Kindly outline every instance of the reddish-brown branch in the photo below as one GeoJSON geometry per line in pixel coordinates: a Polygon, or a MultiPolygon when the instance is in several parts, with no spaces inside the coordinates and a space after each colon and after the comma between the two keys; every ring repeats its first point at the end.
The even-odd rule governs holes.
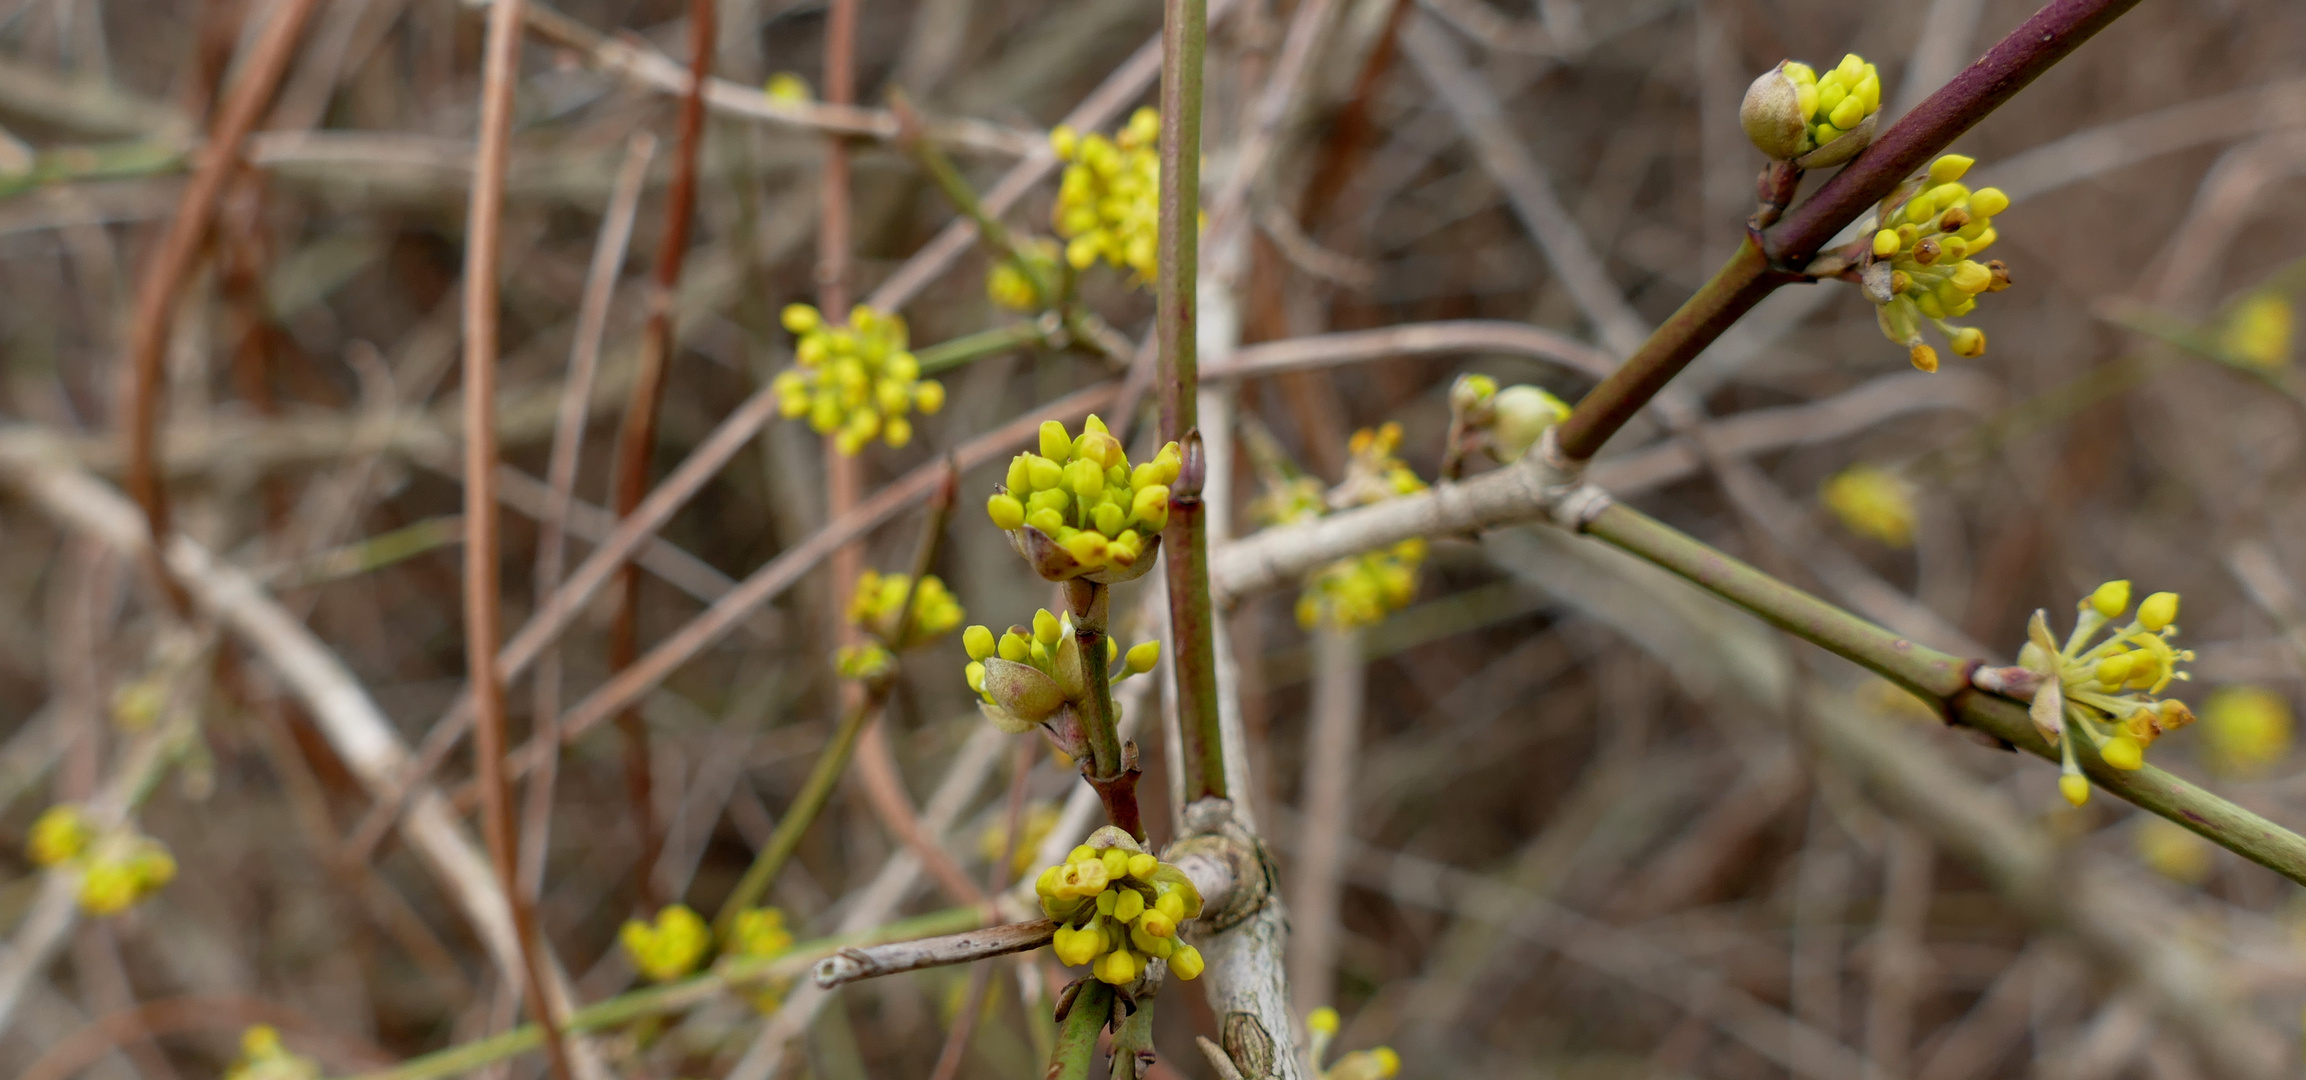
{"type": "Polygon", "coordinates": [[[497,665],[501,612],[498,548],[496,392],[498,352],[498,297],[505,179],[521,33],[521,0],[498,0],[490,13],[485,47],[480,131],[467,222],[464,305],[465,564],[464,607],[468,675],[475,701],[476,766],[482,793],[484,836],[512,918],[530,1010],[546,1033],[545,1044],[556,1080],[570,1080],[568,1050],[546,989],[532,906],[520,889],[511,793],[505,760],[507,745],[505,690],[497,665]]]}
{"type": "Polygon", "coordinates": [[[1865,213],[1907,176],[2139,0],[2052,0],[1977,61],[1876,138],[1871,146],[1783,219],[1766,237],[1767,254],[1749,238],[1713,278],[1577,407],[1558,429],[1559,452],[1572,461],[1588,459],[1720,334],[1778,286],[1799,279],[1797,274],[1835,234],[1865,213]]]}
{"type": "MultiPolygon", "coordinates": [[[[714,0],[690,0],[691,59],[689,88],[682,101],[665,224],[657,254],[642,358],[618,438],[613,508],[619,517],[630,516],[646,496],[659,419],[674,346],[673,300],[683,269],[694,214],[698,160],[703,133],[705,87],[715,49],[716,11],[714,0]]],[[[649,741],[646,727],[637,710],[627,709],[618,715],[630,814],[641,842],[635,879],[642,908],[651,913],[661,904],[651,873],[663,840],[653,807],[649,741]]],[[[609,641],[611,671],[621,671],[638,657],[639,567],[627,562],[618,573],[619,608],[609,641]]]]}
{"type": "Polygon", "coordinates": [[[226,91],[198,163],[178,199],[177,207],[144,266],[131,319],[127,356],[129,370],[121,419],[127,438],[126,487],[143,510],[156,543],[146,550],[145,561],[178,612],[188,611],[188,598],[162,565],[158,553],[170,528],[170,508],[157,457],[158,427],[165,361],[176,301],[199,258],[223,192],[238,163],[242,145],[261,118],[291,60],[302,30],[319,0],[287,0],[267,20],[239,75],[226,91]]]}

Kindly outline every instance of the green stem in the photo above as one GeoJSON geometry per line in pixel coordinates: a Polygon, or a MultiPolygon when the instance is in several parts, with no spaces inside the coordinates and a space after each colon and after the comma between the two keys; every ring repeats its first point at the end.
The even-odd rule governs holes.
{"type": "Polygon", "coordinates": [[[843,716],[832,739],[817,759],[802,788],[773,831],[771,837],[724,902],[714,921],[715,938],[727,941],[738,913],[758,904],[795,850],[814,818],[822,811],[850,760],[862,729],[879,710],[881,694],[869,693],[843,716]]]}
{"type": "Polygon", "coordinates": [[[1164,538],[1185,799],[1227,796],[1215,671],[1213,607],[1209,587],[1207,537],[1200,497],[1206,468],[1197,431],[1197,281],[1200,162],[1204,63],[1207,29],[1207,0],[1164,0],[1163,64],[1161,85],[1159,219],[1157,282],[1161,439],[1179,441],[1186,457],[1178,483],[1172,486],[1171,514],[1164,538]]]}
{"type": "Polygon", "coordinates": [[[901,94],[892,103],[901,125],[900,143],[923,167],[955,207],[977,227],[980,239],[1008,261],[1030,282],[1042,308],[1057,309],[1064,301],[1056,282],[1051,281],[1029,257],[1027,249],[1005,225],[984,209],[982,202],[945,153],[920,130],[918,118],[901,94]]]}
{"type": "MultiPolygon", "coordinates": [[[[962,907],[926,914],[864,932],[834,936],[803,943],[775,957],[757,957],[721,962],[712,971],[681,981],[632,991],[577,1010],[568,1017],[564,1030],[573,1033],[606,1030],[641,1018],[679,1012],[746,984],[801,977],[821,958],[843,948],[960,931],[980,925],[985,913],[977,907],[962,907]]],[[[529,1023],[493,1037],[437,1051],[387,1069],[360,1075],[353,1080],[432,1080],[458,1075],[542,1047],[542,1031],[529,1023]]]]}
{"type": "Polygon", "coordinates": [[[1071,616],[1080,666],[1079,675],[1087,692],[1080,718],[1090,753],[1083,765],[1084,777],[1099,794],[1110,822],[1142,842],[1145,838],[1135,790],[1137,777],[1118,733],[1118,709],[1112,696],[1107,653],[1110,586],[1076,578],[1064,583],[1064,596],[1071,616]]]}
{"type": "Polygon", "coordinates": [[[1145,1073],[1138,1065],[1149,1066],[1155,1056],[1153,1037],[1153,1018],[1156,1001],[1150,989],[1137,997],[1137,1009],[1125,1019],[1115,1032],[1110,1057],[1110,1080],[1138,1080],[1145,1073]]]}
{"type": "MultiPolygon", "coordinates": [[[[1898,637],[1621,504],[1612,504],[1587,524],[1586,532],[1680,575],[1777,626],[1941,704],[1950,722],[1965,724],[2051,762],[2061,761],[2061,750],[2042,737],[2019,702],[1973,688],[1969,676],[1978,664],[1898,637]]],[[[2097,785],[2138,806],[2173,821],[2296,882],[2306,885],[2306,838],[2154,766],[2124,772],[2106,765],[2087,740],[2073,740],[2073,749],[2084,773],[2097,785]]]]}
{"type": "Polygon", "coordinates": [[[976,333],[938,343],[915,351],[921,375],[926,376],[956,368],[979,359],[1027,346],[1044,343],[1048,335],[1038,322],[1021,322],[976,333]]]}
{"type": "Polygon", "coordinates": [[[1094,1059],[1098,1035],[1109,1017],[1112,1004],[1112,991],[1105,983],[1089,979],[1079,990],[1059,1031],[1055,1048],[1051,1055],[1045,1080],[1088,1080],[1094,1059]]]}

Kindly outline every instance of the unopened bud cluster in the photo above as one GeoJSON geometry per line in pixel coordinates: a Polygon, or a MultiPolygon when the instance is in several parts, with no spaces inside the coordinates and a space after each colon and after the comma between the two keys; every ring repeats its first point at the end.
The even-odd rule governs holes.
{"type": "Polygon", "coordinates": [[[1480,433],[1484,448],[1499,462],[1511,462],[1522,458],[1539,440],[1544,430],[1566,420],[1572,407],[1551,393],[1534,385],[1520,384],[1499,388],[1495,380],[1487,375],[1469,374],[1460,377],[1452,386],[1450,400],[1453,411],[1468,431],[1480,433]]]}
{"type": "Polygon", "coordinates": [[[1085,269],[1100,259],[1118,268],[1130,269],[1143,281],[1151,281],[1157,268],[1159,168],[1157,148],[1159,114],[1149,107],[1139,109],[1113,139],[1094,133],[1083,136],[1066,125],[1051,131],[1051,147],[1059,158],[1069,162],[1062,176],[1053,215],[1055,229],[1066,241],[1065,258],[1074,269],[1085,269]]]}
{"type": "Polygon", "coordinates": [[[1016,311],[1035,311],[1047,306],[1052,298],[1043,296],[1041,283],[1056,280],[1058,251],[1053,241],[1036,237],[1022,242],[1022,252],[1017,256],[1029,264],[1030,271],[1008,258],[996,263],[987,280],[988,298],[999,307],[1016,311]]]}
{"type": "Polygon", "coordinates": [[[1897,473],[1876,466],[1861,464],[1852,466],[1832,476],[1820,487],[1823,504],[1850,530],[1895,548],[1911,547],[1918,517],[1913,484],[1897,473]]]}
{"type": "Polygon", "coordinates": [[[1309,1037],[1308,1055],[1320,1080],[1388,1080],[1398,1074],[1401,1064],[1399,1055],[1389,1047],[1383,1046],[1344,1054],[1325,1068],[1321,1064],[1331,1043],[1340,1030],[1340,1017],[1334,1008],[1323,1006],[1311,1011],[1305,1018],[1309,1037]]]}
{"type": "MultiPolygon", "coordinates": [[[[1408,603],[1416,592],[1418,570],[1427,551],[1423,538],[1412,538],[1326,564],[1308,576],[1294,611],[1303,628],[1344,629],[1372,625],[1408,603]]],[[[1324,495],[1317,481],[1302,477],[1283,484],[1261,500],[1254,511],[1269,524],[1280,525],[1313,520],[1330,511],[1365,505],[1424,490],[1427,484],[1394,455],[1402,438],[1399,424],[1390,422],[1377,429],[1361,429],[1351,437],[1346,479],[1324,495]]]]}
{"type": "MultiPolygon", "coordinates": [[[[971,626],[962,634],[969,661],[964,669],[967,683],[980,697],[980,711],[1000,730],[1013,734],[1028,731],[1082,705],[1091,693],[1092,670],[1085,663],[1071,617],[1043,609],[1036,612],[1031,627],[1013,626],[997,637],[986,625],[971,626]]],[[[1124,655],[1115,639],[1105,636],[1105,654],[1096,671],[1113,683],[1151,670],[1159,660],[1159,641],[1146,641],[1129,648],[1124,655]]]]}
{"type": "Polygon", "coordinates": [[[1063,863],[1044,869],[1034,884],[1044,913],[1059,924],[1051,945],[1060,962],[1070,966],[1091,965],[1094,976],[1107,984],[1126,985],[1143,973],[1154,958],[1168,961],[1169,970],[1187,981],[1196,978],[1205,966],[1199,951],[1179,938],[1180,924],[1201,914],[1202,900],[1197,889],[1181,870],[1142,850],[1125,832],[1107,825],[1091,836],[1090,842],[1074,848],[1063,863]]]}
{"type": "Polygon", "coordinates": [[[283,1043],[278,1031],[270,1025],[259,1024],[246,1028],[241,1037],[239,1054],[223,1074],[224,1080],[315,1080],[323,1074],[317,1061],[290,1052],[283,1043]]]}
{"type": "Polygon", "coordinates": [[[913,579],[907,574],[884,575],[869,570],[862,573],[846,614],[851,622],[867,631],[874,640],[859,644],[842,646],[836,656],[838,670],[844,678],[871,679],[887,672],[893,663],[892,653],[924,645],[952,631],[964,619],[964,610],[943,582],[933,574],[923,577],[914,592],[910,620],[903,619],[907,593],[913,579]]]}
{"type": "Polygon", "coordinates": [[[799,338],[794,351],[799,368],[779,374],[771,385],[786,418],[805,418],[814,430],[833,437],[838,452],[852,457],[876,437],[896,448],[908,444],[914,432],[908,413],[935,414],[944,404],[945,392],[940,382],[920,379],[920,363],[908,349],[908,331],[903,317],[861,305],[852,308],[847,325],[831,325],[814,306],[795,303],[782,310],[781,324],[799,338]]]}
{"type": "Polygon", "coordinates": [[[1852,53],[1822,75],[1808,65],[1788,59],[1752,82],[1741,106],[1741,123],[1753,144],[1773,159],[1791,162],[1802,168],[1820,168],[1840,164],[1854,156],[1870,142],[1881,103],[1881,82],[1875,66],[1852,53]]]}
{"type": "Polygon", "coordinates": [[[1090,415],[1076,437],[1059,421],[1044,422],[1039,433],[1039,452],[1019,453],[1009,464],[1004,483],[987,501],[988,516],[1043,578],[1056,582],[1082,576],[1100,584],[1129,580],[1150,569],[1160,535],[1168,520],[1170,487],[1181,471],[1178,443],[1166,444],[1152,461],[1132,466],[1120,443],[1096,415],[1090,415]]]}
{"type": "Polygon", "coordinates": [[[2156,697],[2173,681],[2189,677],[2177,668],[2195,655],[2171,646],[2180,599],[2176,593],[2160,591],[2145,598],[2128,624],[2116,623],[2130,605],[2130,582],[2108,581],[2079,603],[2075,629],[2061,646],[2052,636],[2045,612],[2036,611],[2028,624],[2028,642],[2020,651],[2020,666],[2040,677],[2029,715],[2045,737],[2063,748],[2061,793],[2077,807],[2087,800],[2090,788],[2073,754],[2075,732],[2090,742],[2108,765],[2121,770],[2142,768],[2146,749],[2161,735],[2196,720],[2184,702],[2156,697]],[[2091,643],[2103,631],[2106,639],[2091,643]]]}
{"type": "Polygon", "coordinates": [[[1935,350],[1924,342],[1919,328],[1924,320],[1937,327],[1957,356],[1976,357],[1986,350],[1984,331],[1955,325],[1948,320],[1971,313],[1980,293],[2001,291],[2011,284],[2007,267],[1998,260],[1981,263],[1972,258],[1990,248],[1999,238],[1991,219],[2011,205],[2008,196],[1994,187],[1973,191],[1959,182],[1973,162],[1962,155],[1945,155],[1935,160],[1924,173],[1902,185],[1881,207],[1863,278],[1867,295],[1877,304],[1877,321],[1885,337],[1908,348],[1910,362],[1921,371],[1935,371],[1939,363],[1935,350]]]}
{"type": "Polygon", "coordinates": [[[76,900],[86,914],[102,917],[122,912],[162,890],[176,875],[177,865],[165,845],[126,826],[101,831],[78,806],[60,803],[47,809],[33,824],[28,840],[28,855],[37,866],[73,869],[81,875],[76,900]]]}

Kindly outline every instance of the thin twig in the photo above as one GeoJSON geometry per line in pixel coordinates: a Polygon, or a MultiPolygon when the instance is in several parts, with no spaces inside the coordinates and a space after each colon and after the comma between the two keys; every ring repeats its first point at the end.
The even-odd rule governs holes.
{"type": "Polygon", "coordinates": [[[1340,933],[1338,907],[1342,893],[1343,847],[1353,820],[1350,797],[1355,789],[1357,754],[1362,717],[1365,675],[1358,633],[1349,629],[1323,629],[1315,633],[1314,676],[1302,791],[1305,834],[1294,869],[1290,901],[1294,918],[1289,945],[1289,974],[1299,1014],[1330,1002],[1340,933]]]}
{"type": "MultiPolygon", "coordinates": [[[[203,157],[178,199],[176,211],[150,257],[139,283],[127,351],[128,377],[124,412],[128,489],[144,511],[157,553],[170,531],[169,501],[156,458],[163,371],[177,300],[200,255],[221,196],[238,163],[241,146],[261,118],[291,60],[304,25],[319,6],[318,0],[288,0],[270,14],[216,113],[203,157]]],[[[168,578],[157,554],[148,562],[178,613],[188,610],[188,601],[180,585],[168,578]]]]}
{"type": "MultiPolygon", "coordinates": [[[[631,515],[647,494],[659,419],[674,350],[673,300],[686,258],[696,202],[698,162],[703,136],[703,92],[714,52],[716,9],[715,0],[691,0],[688,6],[691,59],[687,91],[682,100],[663,230],[659,239],[640,364],[618,435],[612,509],[621,518],[631,515]]],[[[635,873],[642,911],[651,913],[661,903],[650,874],[663,841],[653,802],[648,731],[637,711],[627,708],[615,718],[620,732],[629,815],[640,840],[635,873]]],[[[610,631],[608,664],[612,673],[629,666],[638,653],[640,569],[628,563],[617,574],[617,614],[610,631]]]]}
{"type": "MultiPolygon", "coordinates": [[[[546,474],[547,497],[540,523],[533,588],[537,596],[550,596],[560,588],[566,554],[566,527],[588,420],[591,393],[616,282],[622,270],[656,138],[645,131],[632,136],[599,229],[583,293],[546,474]]],[[[556,773],[557,754],[546,761],[529,781],[521,840],[523,888],[532,895],[541,889],[556,773]]],[[[537,659],[531,722],[549,734],[560,713],[562,673],[558,648],[547,648],[537,659]]]]}
{"type": "Polygon", "coordinates": [[[826,989],[859,980],[938,966],[961,964],[1035,949],[1049,942],[1058,924],[1046,919],[1001,925],[935,938],[925,938],[868,947],[845,948],[818,963],[813,971],[816,984],[826,989]]]}
{"type": "Polygon", "coordinates": [[[498,353],[498,282],[504,185],[519,57],[521,0],[499,0],[490,13],[484,57],[480,136],[467,223],[468,237],[464,276],[465,537],[464,624],[468,681],[473,686],[476,766],[482,793],[483,828],[491,860],[508,905],[521,957],[522,984],[532,1012],[546,1033],[550,1064],[557,1080],[572,1080],[568,1053],[545,981],[530,899],[521,892],[511,789],[504,762],[508,742],[504,682],[497,669],[501,595],[495,476],[498,459],[495,412],[498,353]]]}

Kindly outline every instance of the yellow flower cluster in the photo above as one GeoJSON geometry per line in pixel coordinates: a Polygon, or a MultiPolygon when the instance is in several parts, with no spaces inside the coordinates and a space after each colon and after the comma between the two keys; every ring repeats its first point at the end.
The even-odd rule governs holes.
{"type": "Polygon", "coordinates": [[[1348,1052],[1324,1069],[1321,1064],[1329,1045],[1340,1029],[1340,1017],[1334,1008],[1323,1006],[1311,1011],[1306,1018],[1309,1040],[1308,1055],[1314,1066],[1319,1080],[1389,1080],[1400,1071],[1400,1056],[1389,1047],[1382,1046],[1369,1050],[1348,1052]]]}
{"type": "Polygon", "coordinates": [[[224,1074],[224,1080],[316,1080],[322,1073],[317,1062],[288,1051],[276,1029],[269,1025],[259,1024],[246,1029],[241,1038],[241,1052],[224,1074]]]}
{"type": "Polygon", "coordinates": [[[2214,868],[2215,846],[2183,826],[2163,818],[2151,815],[2142,815],[2133,838],[2139,859],[2151,869],[2180,884],[2197,885],[2207,878],[2214,868]]]}
{"type": "Polygon", "coordinates": [[[1202,900],[1196,888],[1179,869],[1140,849],[1126,834],[1108,826],[1071,851],[1064,863],[1044,869],[1034,884],[1045,914],[1060,924],[1051,943],[1058,960],[1069,966],[1091,965],[1096,979],[1118,986],[1134,981],[1154,959],[1165,959],[1171,971],[1186,981],[1198,977],[1205,965],[1197,949],[1178,938],[1180,924],[1201,914],[1202,900]]]}
{"type": "Polygon", "coordinates": [[[35,864],[45,867],[74,866],[81,875],[76,901],[85,913],[99,917],[118,914],[163,889],[177,874],[177,863],[162,843],[125,827],[107,834],[101,833],[79,808],[67,803],[50,807],[33,824],[28,841],[28,854],[35,864]]]}
{"type": "Polygon", "coordinates": [[[1741,104],[1740,121],[1755,146],[1774,159],[1789,161],[1802,168],[1826,167],[1847,161],[1868,143],[1881,102],[1881,82],[1875,66],[1852,53],[1822,75],[1806,63],[1788,60],[1754,80],[1741,104]]]}
{"type": "Polygon", "coordinates": [[[2090,643],[2130,607],[2131,583],[2120,579],[2102,584],[2080,603],[2075,629],[2062,645],[2051,636],[2045,612],[2036,611],[2029,622],[2027,643],[2020,652],[2019,665],[2041,678],[2029,713],[2037,727],[2064,750],[2060,792],[2077,807],[2087,800],[2090,788],[2075,759],[2071,733],[2078,731],[2091,742],[2107,765],[2127,771],[2143,767],[2145,750],[2161,735],[2195,721],[2184,702],[2156,698],[2172,680],[2188,678],[2176,665],[2194,659],[2194,653],[2171,647],[2179,604],[2177,593],[2155,592],[2139,604],[2134,618],[2094,645],[2090,643]]]}
{"type": "MultiPolygon", "coordinates": [[[[1034,277],[1010,259],[1002,259],[996,263],[987,280],[987,293],[990,300],[999,307],[1017,311],[1036,311],[1047,305],[1052,298],[1043,297],[1034,277]]],[[[1023,256],[1043,282],[1056,280],[1058,250],[1054,243],[1046,239],[1037,237],[1024,241],[1023,256]]]]}
{"type": "Polygon", "coordinates": [[[1076,269],[1085,269],[1101,258],[1114,266],[1135,271],[1141,280],[1152,280],[1157,265],[1159,162],[1156,146],[1159,128],[1159,114],[1150,107],[1139,109],[1112,140],[1094,133],[1084,136],[1063,125],[1051,132],[1051,145],[1057,156],[1069,163],[1062,176],[1052,219],[1057,233],[1067,239],[1065,258],[1076,269]]]}
{"type": "Polygon", "coordinates": [[[1165,445],[1152,461],[1132,466],[1122,446],[1098,416],[1090,415],[1078,437],[1070,435],[1062,422],[1050,420],[1039,429],[1039,453],[1021,453],[1011,460],[1004,483],[988,500],[987,511],[995,526],[1012,534],[1012,542],[1043,577],[1055,581],[1084,576],[1102,583],[1128,580],[1150,569],[1152,552],[1168,519],[1170,486],[1179,474],[1181,458],[1176,442],[1165,445]]]}
{"type": "MultiPolygon", "coordinates": [[[[1424,539],[1414,538],[1330,563],[1310,574],[1294,610],[1301,627],[1339,629],[1373,625],[1414,598],[1418,570],[1427,551],[1424,539]]],[[[1313,519],[1330,510],[1364,505],[1424,490],[1427,484],[1394,455],[1403,437],[1398,423],[1388,423],[1377,429],[1361,429],[1352,436],[1346,478],[1324,496],[1312,478],[1294,479],[1261,500],[1256,512],[1270,524],[1289,524],[1313,519]]]]}
{"type": "Polygon", "coordinates": [[[934,641],[960,624],[965,612],[941,580],[933,575],[923,577],[913,601],[913,617],[900,638],[899,620],[912,577],[904,574],[883,575],[869,569],[861,575],[847,612],[849,620],[872,634],[873,641],[841,646],[836,653],[836,667],[843,678],[862,680],[875,678],[888,672],[894,663],[891,650],[901,651],[934,641]]]}
{"type": "Polygon", "coordinates": [[[1978,293],[2001,291],[2011,284],[2007,268],[1999,260],[1980,263],[1971,258],[1992,246],[1998,237],[1991,220],[2010,205],[2008,196],[1995,187],[1972,191],[1959,182],[1974,160],[1960,155],[1944,155],[1934,161],[1922,176],[1901,186],[1881,207],[1866,280],[1869,297],[1877,304],[1877,321],[1886,338],[1907,347],[1912,364],[1921,371],[1937,370],[1936,350],[1923,342],[1919,325],[1926,319],[1942,333],[1957,356],[1974,357],[1984,353],[1987,341],[1981,329],[1954,326],[1948,320],[1973,311],[1978,293]]]}
{"type": "MultiPolygon", "coordinates": [[[[1061,709],[1087,699],[1089,670],[1083,663],[1070,615],[1060,616],[1044,609],[1036,611],[1031,627],[1013,626],[997,638],[987,626],[975,625],[963,632],[963,643],[969,659],[964,672],[969,687],[981,696],[980,710],[998,728],[1011,734],[1025,732],[1055,716],[1061,709]]],[[[1159,660],[1159,641],[1146,641],[1131,647],[1123,658],[1116,640],[1107,636],[1105,666],[1121,658],[1122,667],[1108,676],[1114,682],[1152,670],[1159,660]]]]}
{"type": "Polygon", "coordinates": [[[2216,772],[2246,778],[2261,775],[2288,756],[2295,722],[2287,700],[2272,690],[2254,686],[2229,686],[2212,693],[2202,713],[2207,761],[2216,772]]]}
{"type": "MultiPolygon", "coordinates": [[[[773,958],[790,950],[795,941],[781,908],[746,908],[738,913],[731,927],[728,951],[732,956],[749,959],[773,958]]],[[[769,981],[752,993],[751,1000],[757,1011],[766,1014],[773,1013],[780,1005],[791,984],[791,979],[769,981]]]]}
{"type": "Polygon", "coordinates": [[[711,948],[711,929],[702,917],[684,904],[675,903],[660,910],[653,923],[630,918],[620,927],[619,942],[636,970],[652,981],[665,982],[685,976],[697,968],[711,948]]]}
{"type": "Polygon", "coordinates": [[[920,363],[908,349],[908,331],[903,317],[859,305],[852,309],[846,326],[831,325],[814,306],[796,303],[787,306],[780,315],[783,326],[798,338],[795,353],[799,368],[780,373],[771,385],[786,418],[806,418],[814,430],[834,437],[838,452],[852,457],[877,436],[894,448],[906,445],[914,434],[907,414],[916,409],[926,416],[942,409],[945,390],[937,381],[920,379],[920,363]]]}
{"type": "Polygon", "coordinates": [[[1913,485],[1898,474],[1875,466],[1860,464],[1848,467],[1827,480],[1821,487],[1820,496],[1826,507],[1851,531],[1875,539],[1895,549],[1911,546],[1917,518],[1913,485]]]}

